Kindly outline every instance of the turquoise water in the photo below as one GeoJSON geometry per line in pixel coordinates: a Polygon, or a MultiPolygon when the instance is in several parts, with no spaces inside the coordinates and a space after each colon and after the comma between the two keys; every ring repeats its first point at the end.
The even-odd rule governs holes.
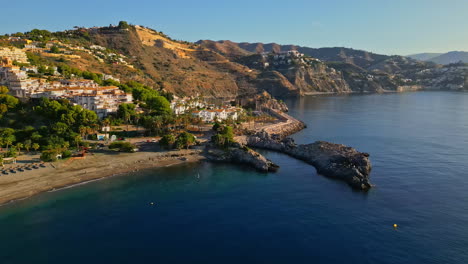
{"type": "Polygon", "coordinates": [[[353,191],[344,183],[319,176],[311,166],[284,155],[271,152],[262,152],[282,167],[278,173],[264,174],[239,166],[204,163],[158,169],[102,180],[68,189],[44,194],[0,208],[0,263],[468,263],[468,93],[432,92],[357,96],[311,97],[288,101],[292,114],[307,123],[309,128],[293,136],[300,143],[323,140],[347,144],[370,153],[373,166],[371,178],[376,187],[367,193],[353,191]],[[396,231],[393,227],[394,223],[400,225],[396,231]]]}

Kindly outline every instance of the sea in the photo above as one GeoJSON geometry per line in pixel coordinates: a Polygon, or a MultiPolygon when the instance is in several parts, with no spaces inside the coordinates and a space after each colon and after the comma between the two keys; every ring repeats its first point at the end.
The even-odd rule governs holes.
{"type": "Polygon", "coordinates": [[[39,195],[0,207],[0,264],[21,263],[304,263],[422,263],[468,263],[468,93],[448,92],[415,92],[411,93],[305,97],[287,100],[291,115],[305,122],[309,127],[293,136],[298,144],[322,140],[345,144],[369,153],[373,167],[370,180],[376,186],[368,192],[353,191],[346,183],[318,175],[311,165],[282,154],[266,151],[260,152],[282,167],[277,173],[260,173],[242,165],[201,163],[146,170],[39,195]]]}

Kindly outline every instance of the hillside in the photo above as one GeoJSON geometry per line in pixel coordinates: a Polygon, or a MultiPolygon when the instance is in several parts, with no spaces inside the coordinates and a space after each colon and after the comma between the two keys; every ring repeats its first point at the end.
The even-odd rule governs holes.
{"type": "Polygon", "coordinates": [[[468,52],[460,51],[452,51],[430,59],[430,61],[439,64],[444,64],[444,65],[461,62],[466,63],[468,63],[468,52]]]}
{"type": "Polygon", "coordinates": [[[427,61],[435,63],[440,64],[446,65],[459,62],[468,63],[468,52],[462,51],[450,51],[452,52],[444,53],[425,53],[410,55],[408,57],[419,60],[423,61],[427,61]]]}
{"type": "Polygon", "coordinates": [[[390,56],[376,54],[365,51],[341,47],[323,48],[312,48],[293,45],[282,45],[274,43],[265,44],[261,43],[238,43],[223,41],[200,40],[197,43],[204,47],[209,48],[216,45],[217,51],[223,49],[222,47],[228,42],[230,47],[234,47],[234,45],[241,49],[251,53],[263,53],[276,52],[274,53],[285,52],[291,50],[296,50],[308,56],[316,58],[325,61],[329,61],[344,62],[354,64],[360,67],[366,68],[389,58],[390,56]]]}
{"type": "MultiPolygon", "coordinates": [[[[397,90],[399,86],[406,84],[404,80],[408,79],[405,72],[409,71],[413,72],[419,70],[434,67],[430,64],[398,56],[391,56],[376,54],[360,50],[345,48],[311,48],[292,45],[281,45],[273,43],[266,44],[260,43],[238,43],[237,47],[254,54],[283,53],[292,50],[302,53],[305,57],[314,59],[315,63],[304,68],[295,69],[279,70],[293,84],[298,87],[302,94],[308,94],[316,92],[376,92],[393,91],[397,90]]],[[[216,47],[216,51],[229,49],[222,49],[226,41],[219,42],[204,40],[196,42],[205,48],[216,47]]],[[[259,69],[250,63],[247,61],[254,56],[246,56],[236,61],[249,67],[259,69]]],[[[229,42],[231,49],[236,43],[229,42]]],[[[256,65],[266,62],[262,61],[256,65]]]]}
{"type": "Polygon", "coordinates": [[[443,54],[444,53],[420,53],[418,54],[414,54],[406,56],[408,57],[417,60],[424,61],[428,61],[433,58],[434,58],[443,54]]]}
{"type": "Polygon", "coordinates": [[[84,71],[106,75],[111,75],[122,82],[137,81],[158,90],[164,90],[180,96],[195,95],[218,98],[223,97],[249,96],[265,90],[276,96],[292,96],[321,93],[378,92],[403,90],[407,86],[436,89],[462,89],[466,86],[462,79],[467,75],[465,65],[456,65],[447,69],[434,63],[418,61],[407,57],[382,55],[364,51],[346,48],[311,48],[292,45],[281,45],[273,43],[238,43],[226,40],[222,41],[203,40],[193,43],[172,39],[164,33],[142,26],[132,26],[122,22],[122,26],[80,28],[58,32],[50,32],[42,30],[34,30],[25,34],[32,41],[15,36],[11,42],[9,36],[0,36],[0,46],[10,47],[14,46],[25,50],[30,61],[35,61],[34,65],[42,65],[61,68],[65,66],[84,71]]]}

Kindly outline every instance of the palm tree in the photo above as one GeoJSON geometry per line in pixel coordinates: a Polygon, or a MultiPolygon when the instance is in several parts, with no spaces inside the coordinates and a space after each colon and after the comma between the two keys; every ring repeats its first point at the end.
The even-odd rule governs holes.
{"type": "Polygon", "coordinates": [[[160,133],[161,127],[163,124],[163,119],[159,116],[157,116],[153,118],[153,125],[155,129],[155,131],[158,135],[160,133]]]}
{"type": "Polygon", "coordinates": [[[25,146],[21,143],[19,141],[16,145],[16,147],[18,151],[18,155],[21,155],[21,149],[25,146]]]}
{"type": "Polygon", "coordinates": [[[30,140],[26,140],[24,143],[24,147],[28,153],[29,153],[32,143],[32,141],[30,140]]]}
{"type": "Polygon", "coordinates": [[[103,127],[109,127],[111,123],[109,119],[107,118],[103,120],[102,123],[103,127]]]}
{"type": "Polygon", "coordinates": [[[33,142],[32,147],[35,151],[36,153],[37,151],[40,147],[41,146],[37,143],[34,143],[33,142]]]}
{"type": "Polygon", "coordinates": [[[13,143],[13,139],[11,137],[7,137],[4,139],[4,143],[5,141],[7,151],[9,150],[9,146],[13,143]]]}

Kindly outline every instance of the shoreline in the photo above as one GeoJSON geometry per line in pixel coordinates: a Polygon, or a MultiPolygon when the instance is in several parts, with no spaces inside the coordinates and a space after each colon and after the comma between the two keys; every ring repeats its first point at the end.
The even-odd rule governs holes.
{"type": "Polygon", "coordinates": [[[73,160],[65,160],[48,164],[46,168],[42,168],[31,171],[19,172],[15,174],[5,175],[0,175],[0,206],[5,205],[29,198],[41,193],[48,192],[53,192],[116,176],[122,175],[147,169],[161,168],[190,162],[191,163],[199,162],[205,159],[201,154],[202,151],[198,149],[186,150],[160,152],[113,153],[111,154],[102,154],[88,155],[85,159],[73,160]]]}
{"type": "MultiPolygon", "coordinates": [[[[156,151],[151,144],[145,151],[141,151],[134,153],[122,153],[109,151],[101,153],[97,152],[90,153],[83,159],[72,159],[63,160],[47,164],[46,168],[6,175],[0,175],[0,206],[12,203],[32,197],[35,195],[46,192],[53,192],[81,185],[111,177],[147,169],[152,169],[178,165],[189,162],[199,162],[206,159],[202,146],[188,150],[156,151]]],[[[260,129],[273,134],[279,133],[285,136],[291,135],[305,128],[304,123],[289,115],[270,108],[270,113],[281,121],[277,123],[270,124],[260,129]]],[[[248,137],[244,136],[237,136],[236,141],[246,143],[248,137]]]]}

